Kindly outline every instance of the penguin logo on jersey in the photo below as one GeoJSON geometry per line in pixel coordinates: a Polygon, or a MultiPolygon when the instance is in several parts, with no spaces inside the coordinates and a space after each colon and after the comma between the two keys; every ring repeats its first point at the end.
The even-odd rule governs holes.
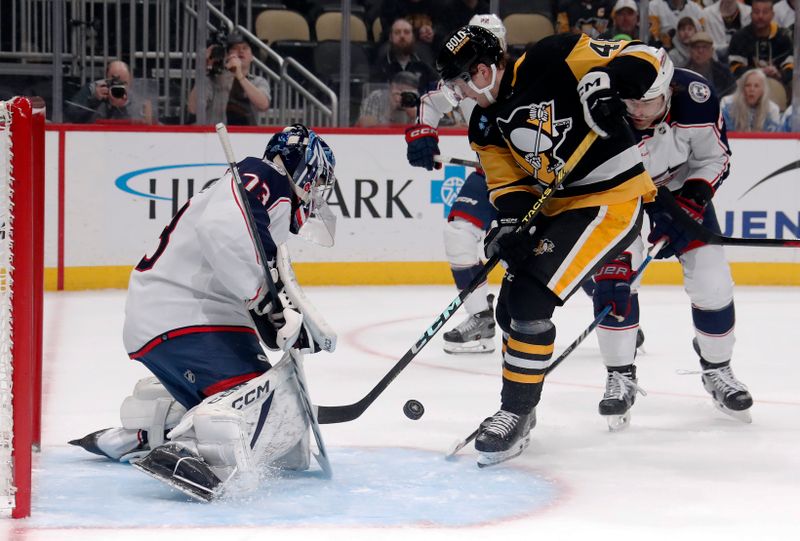
{"type": "Polygon", "coordinates": [[[553,100],[549,101],[520,107],[513,110],[507,119],[498,118],[498,125],[518,164],[527,172],[539,180],[548,184],[556,179],[565,162],[557,153],[558,149],[563,142],[566,134],[572,127],[571,117],[557,119],[553,100]]]}

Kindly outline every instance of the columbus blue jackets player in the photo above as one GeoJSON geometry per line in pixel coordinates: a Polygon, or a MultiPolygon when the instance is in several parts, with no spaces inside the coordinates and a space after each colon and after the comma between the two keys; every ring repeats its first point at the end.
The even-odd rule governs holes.
{"type": "MultiPolygon", "coordinates": [[[[661,66],[659,76],[641,100],[625,100],[629,122],[633,127],[647,169],[661,190],[655,201],[645,207],[652,223],[648,241],[654,243],[666,236],[668,244],[657,254],[657,258],[677,257],[683,269],[684,287],[690,299],[695,333],[693,345],[700,357],[703,384],[719,409],[745,422],[750,422],[751,396],[747,389],[734,375],[730,366],[734,343],[735,316],[731,273],[722,246],[706,245],[699,241],[668,212],[660,201],[670,195],[661,193],[666,188],[686,213],[707,228],[719,233],[719,226],[711,199],[728,175],[731,154],[717,96],[707,80],[692,71],[674,68],[668,54],[662,49],[658,51],[661,66]]],[[[636,283],[630,285],[631,267],[636,268],[641,261],[643,242],[638,238],[633,246],[595,275],[597,285],[594,296],[595,314],[608,304],[613,304],[615,313],[626,318],[620,322],[608,316],[597,329],[602,355],[608,371],[605,394],[599,405],[600,415],[605,415],[613,431],[627,426],[631,407],[638,389],[634,361],[636,333],[639,321],[639,307],[636,283]]]]}
{"type": "Polygon", "coordinates": [[[325,237],[316,239],[322,244],[332,243],[332,224],[325,210],[325,197],[335,182],[333,153],[317,133],[295,124],[272,136],[262,158],[248,157],[237,164],[254,220],[280,299],[272,299],[231,171],[189,200],[162,232],[157,248],[132,270],[126,304],[123,341],[130,358],[141,362],[156,376],[139,381],[121,406],[122,427],[98,431],[71,443],[113,459],[142,458],[135,465],[152,476],[196,498],[206,501],[218,495],[224,486],[253,487],[265,464],[279,463],[296,468],[309,467],[309,421],[302,406],[288,352],[316,352],[324,342],[332,351],[336,336],[322,336],[328,328],[297,288],[285,246],[290,233],[302,235],[310,224],[324,218],[326,225],[310,229],[325,237]],[[288,351],[278,364],[270,365],[259,342],[259,336],[270,349],[288,351]]]}
{"type": "Polygon", "coordinates": [[[644,168],[635,140],[622,124],[623,98],[640,98],[657,76],[658,62],[650,48],[638,42],[613,42],[593,40],[584,35],[559,35],[542,39],[511,66],[493,33],[476,26],[464,26],[446,38],[436,64],[446,83],[460,95],[475,99],[478,104],[470,118],[469,139],[485,171],[490,200],[497,209],[499,226],[488,235],[487,255],[498,254],[508,268],[501,287],[496,314],[504,334],[501,409],[482,423],[475,441],[479,465],[494,464],[520,454],[528,444],[533,411],[541,396],[544,374],[552,359],[555,331],[551,316],[598,267],[613,258],[640,234],[644,202],[652,201],[656,188],[644,168]],[[600,136],[535,218],[533,234],[515,231],[544,188],[555,181],[562,167],[592,130],[600,136]]]}

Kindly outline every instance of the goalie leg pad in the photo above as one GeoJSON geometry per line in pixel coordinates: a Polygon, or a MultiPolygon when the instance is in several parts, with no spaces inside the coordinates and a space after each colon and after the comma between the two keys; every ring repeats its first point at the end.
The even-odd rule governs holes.
{"type": "Polygon", "coordinates": [[[194,439],[199,454],[220,479],[224,479],[235,473],[240,488],[253,489],[258,479],[258,472],[266,465],[277,461],[295,449],[297,445],[308,432],[309,424],[298,394],[296,379],[287,353],[282,360],[267,372],[247,382],[210,397],[188,412],[184,419],[169,435],[170,439],[180,442],[182,438],[194,439]]]}
{"type": "Polygon", "coordinates": [[[130,430],[136,430],[141,429],[147,432],[151,449],[164,443],[164,436],[165,432],[175,427],[186,412],[185,408],[175,400],[157,378],[153,377],[140,379],[136,384],[132,395],[125,398],[121,406],[120,413],[123,428],[130,430]]]}

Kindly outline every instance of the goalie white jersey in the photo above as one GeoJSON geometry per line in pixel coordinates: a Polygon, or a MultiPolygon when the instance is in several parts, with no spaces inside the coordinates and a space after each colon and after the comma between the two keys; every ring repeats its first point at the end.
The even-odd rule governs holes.
{"type": "MultiPolygon", "coordinates": [[[[255,328],[247,309],[266,293],[266,285],[256,246],[247,226],[246,218],[233,176],[229,170],[223,177],[188,201],[161,233],[159,245],[151,255],[144,256],[131,274],[126,304],[123,339],[126,351],[132,356],[143,351],[154,338],[161,340],[185,332],[212,331],[240,327],[255,328]]],[[[279,165],[250,157],[239,163],[239,171],[247,192],[257,230],[268,258],[274,259],[278,245],[287,241],[292,210],[292,188],[286,172],[279,165]]]]}

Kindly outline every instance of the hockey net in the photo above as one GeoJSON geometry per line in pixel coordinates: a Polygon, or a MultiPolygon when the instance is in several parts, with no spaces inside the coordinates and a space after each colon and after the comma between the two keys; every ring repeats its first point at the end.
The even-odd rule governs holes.
{"type": "Polygon", "coordinates": [[[31,499],[31,453],[33,445],[38,445],[40,426],[41,313],[43,281],[43,196],[44,118],[43,111],[33,112],[29,99],[15,98],[8,101],[0,101],[0,516],[23,517],[30,515],[31,499]]]}

